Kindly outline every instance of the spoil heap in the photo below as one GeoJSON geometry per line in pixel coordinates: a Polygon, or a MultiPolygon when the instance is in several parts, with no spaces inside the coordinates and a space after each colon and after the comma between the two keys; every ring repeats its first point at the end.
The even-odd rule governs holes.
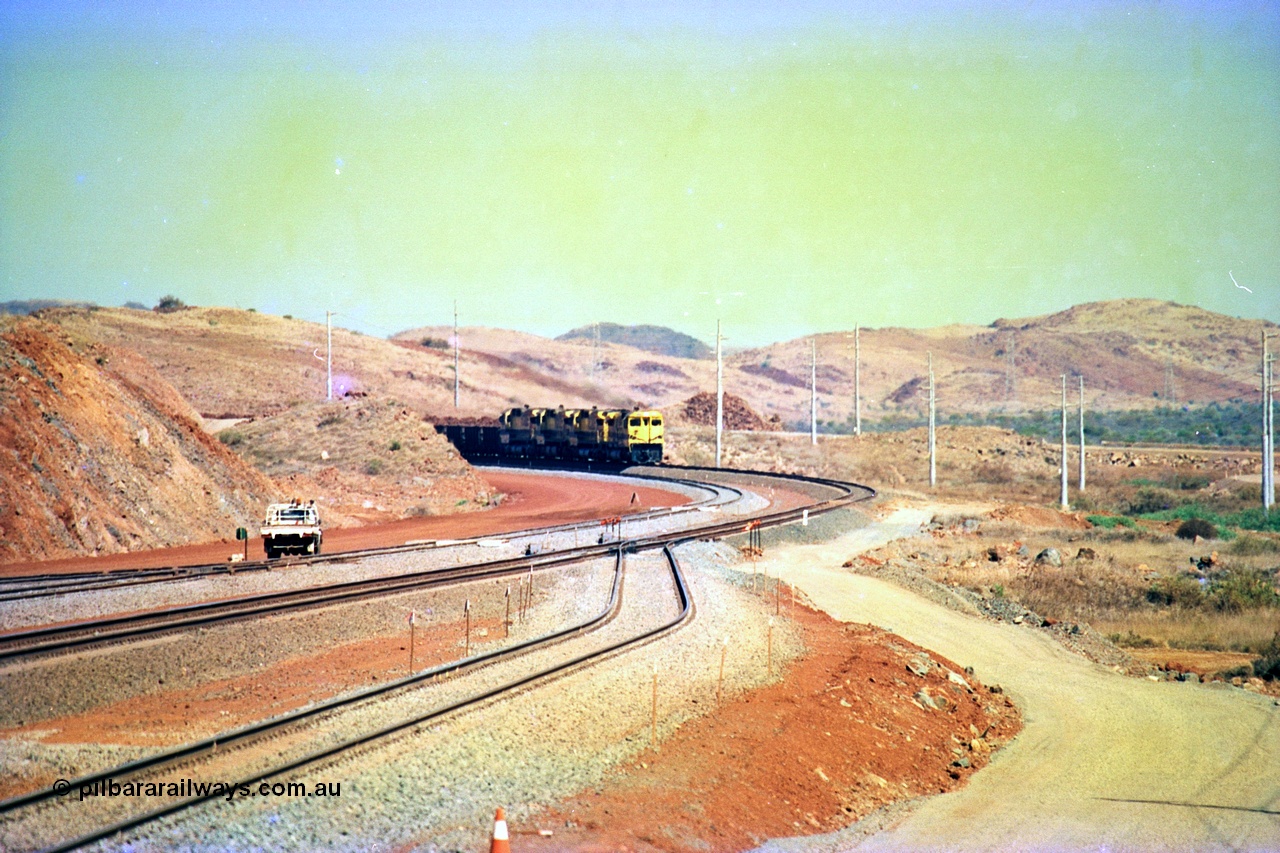
{"type": "MultiPolygon", "coordinates": [[[[736,430],[769,431],[782,429],[780,420],[776,414],[767,421],[752,409],[742,398],[726,393],[723,397],[723,420],[725,429],[736,430]]],[[[706,426],[714,426],[716,414],[716,398],[713,393],[701,392],[682,402],[680,412],[689,423],[706,426]]]]}

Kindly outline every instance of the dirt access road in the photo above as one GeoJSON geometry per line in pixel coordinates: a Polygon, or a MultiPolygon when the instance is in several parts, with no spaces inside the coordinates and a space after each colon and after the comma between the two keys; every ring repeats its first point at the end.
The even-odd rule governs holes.
{"type": "Polygon", "coordinates": [[[887,829],[871,836],[858,827],[825,836],[773,841],[761,851],[999,850],[1062,851],[1280,850],[1280,708],[1273,700],[1231,687],[1132,679],[1086,661],[1035,629],[979,619],[939,606],[903,589],[841,568],[841,563],[859,551],[917,529],[933,515],[929,509],[903,509],[883,521],[823,545],[784,547],[766,554],[769,570],[794,583],[817,605],[842,621],[876,624],[974,669],[980,681],[1001,684],[1023,710],[1025,730],[962,790],[920,801],[887,829]]]}

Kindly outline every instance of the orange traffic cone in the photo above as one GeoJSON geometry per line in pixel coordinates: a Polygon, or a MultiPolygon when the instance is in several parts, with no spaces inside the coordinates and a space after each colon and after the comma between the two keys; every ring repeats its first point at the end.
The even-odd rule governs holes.
{"type": "Polygon", "coordinates": [[[508,830],[505,818],[504,808],[498,807],[496,811],[494,830],[493,830],[490,853],[510,853],[510,848],[508,830]]]}

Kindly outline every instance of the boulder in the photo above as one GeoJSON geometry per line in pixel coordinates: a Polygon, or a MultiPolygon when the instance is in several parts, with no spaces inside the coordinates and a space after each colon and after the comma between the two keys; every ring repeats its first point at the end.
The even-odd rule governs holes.
{"type": "Polygon", "coordinates": [[[1035,561],[1038,564],[1046,564],[1055,567],[1059,567],[1063,564],[1060,552],[1055,548],[1050,547],[1043,550],[1036,556],[1035,561]]]}

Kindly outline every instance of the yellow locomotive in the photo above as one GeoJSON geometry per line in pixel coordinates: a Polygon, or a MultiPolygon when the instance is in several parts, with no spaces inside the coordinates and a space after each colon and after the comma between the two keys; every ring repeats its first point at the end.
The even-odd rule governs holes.
{"type": "Polygon", "coordinates": [[[664,439],[663,413],[655,410],[589,409],[566,409],[562,406],[557,408],[518,407],[509,409],[500,416],[498,426],[438,425],[437,430],[442,433],[468,458],[490,458],[655,464],[661,462],[664,439]]]}

